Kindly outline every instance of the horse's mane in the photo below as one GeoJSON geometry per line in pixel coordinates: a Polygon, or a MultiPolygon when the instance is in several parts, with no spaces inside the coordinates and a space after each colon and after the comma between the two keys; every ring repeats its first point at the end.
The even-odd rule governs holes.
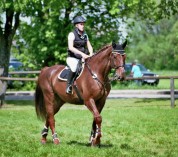
{"type": "Polygon", "coordinates": [[[94,55],[89,58],[91,58],[102,52],[107,49],[107,48],[111,46],[112,45],[107,45],[103,47],[93,54],[94,55]]]}
{"type": "Polygon", "coordinates": [[[106,49],[112,45],[107,45],[103,47],[96,52],[96,53],[100,53],[100,52],[105,50],[106,49]]]}

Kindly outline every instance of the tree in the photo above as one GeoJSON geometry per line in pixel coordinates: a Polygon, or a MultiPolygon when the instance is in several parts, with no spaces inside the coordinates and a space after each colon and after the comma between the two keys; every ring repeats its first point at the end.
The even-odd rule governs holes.
{"type": "Polygon", "coordinates": [[[123,0],[121,1],[113,0],[112,6],[110,12],[113,14],[117,14],[119,13],[123,15],[121,16],[127,16],[127,18],[131,18],[135,20],[140,20],[152,22],[157,21],[164,18],[169,18],[169,17],[178,13],[178,1],[176,0],[148,0],[150,1],[144,0],[123,0]],[[128,13],[129,11],[129,15],[128,13]]]}
{"type": "Polygon", "coordinates": [[[0,66],[5,68],[4,71],[4,75],[7,76],[8,74],[8,69],[10,53],[12,43],[14,35],[15,35],[16,31],[19,26],[19,22],[20,10],[19,4],[11,2],[11,0],[7,0],[5,3],[5,1],[1,1],[0,4],[1,9],[0,12],[1,14],[4,13],[3,15],[5,16],[5,22],[3,23],[3,20],[1,16],[0,21],[0,25],[1,23],[0,32],[0,44],[1,42],[0,49],[0,57],[1,63],[0,61],[0,66]],[[3,25],[3,28],[2,26],[3,25]]]}
{"type": "Polygon", "coordinates": [[[122,34],[118,29],[122,23],[128,23],[128,19],[135,18],[133,19],[152,21],[152,19],[157,20],[171,15],[177,13],[177,4],[176,0],[160,0],[160,2],[153,0],[149,1],[145,0],[124,0],[120,1],[114,0],[64,0],[62,2],[58,0],[20,0],[16,1],[8,0],[1,0],[0,5],[1,10],[0,11],[1,15],[0,22],[0,61],[1,59],[0,66],[4,67],[5,71],[4,75],[8,76],[8,67],[10,54],[13,38],[17,29],[20,31],[16,35],[16,40],[21,49],[21,53],[20,57],[28,63],[31,63],[31,67],[37,66],[40,70],[43,66],[57,64],[63,64],[65,61],[67,44],[66,37],[68,33],[72,28],[71,21],[74,16],[82,14],[87,18],[87,30],[91,41],[95,50],[99,48],[104,44],[110,43],[113,39],[118,40],[120,39],[122,34]],[[30,18],[30,23],[20,22],[20,17],[26,17],[30,18]],[[3,19],[3,15],[5,15],[4,21],[3,19]]]}
{"type": "Polygon", "coordinates": [[[177,47],[178,39],[178,16],[176,15],[172,16],[169,20],[165,19],[160,20],[157,24],[150,26],[145,22],[140,23],[136,25],[135,26],[133,30],[131,35],[134,40],[131,41],[131,45],[128,50],[128,57],[130,61],[133,60],[137,59],[139,62],[143,63],[149,68],[160,70],[166,69],[167,70],[171,70],[169,69],[175,70],[177,69],[178,61],[178,45],[177,47]]]}
{"type": "Polygon", "coordinates": [[[66,53],[67,49],[67,34],[73,29],[72,20],[74,16],[79,15],[83,15],[87,20],[86,30],[88,33],[89,37],[93,44],[95,50],[108,43],[112,41],[113,39],[118,40],[118,31],[119,23],[117,15],[113,15],[107,11],[111,9],[108,1],[99,1],[97,0],[93,1],[89,1],[69,0],[64,0],[62,6],[59,1],[54,0],[52,1],[43,1],[43,3],[39,2],[36,3],[36,14],[31,17],[31,24],[24,23],[20,29],[20,35],[16,37],[25,39],[25,43],[19,43],[23,48],[23,52],[26,52],[21,55],[24,61],[27,57],[29,58],[32,66],[37,64],[39,69],[45,66],[49,66],[55,64],[65,64],[66,53]]]}

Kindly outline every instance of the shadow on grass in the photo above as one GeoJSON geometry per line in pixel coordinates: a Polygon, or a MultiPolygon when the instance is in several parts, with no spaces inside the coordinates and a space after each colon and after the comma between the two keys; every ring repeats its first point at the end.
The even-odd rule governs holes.
{"type": "Polygon", "coordinates": [[[8,105],[21,106],[35,106],[35,104],[34,100],[5,100],[4,105],[8,105]]]}
{"type": "MultiPolygon", "coordinates": [[[[73,145],[77,145],[82,146],[91,147],[91,144],[89,143],[85,143],[77,141],[71,141],[66,144],[73,145]]],[[[111,144],[105,144],[101,143],[101,145],[96,147],[101,148],[110,148],[114,146],[111,144]]]]}
{"type": "MultiPolygon", "coordinates": [[[[152,99],[148,98],[150,99],[139,99],[138,101],[138,99],[132,103],[135,104],[133,105],[126,105],[121,107],[145,107],[156,106],[154,107],[159,106],[166,107],[170,107],[170,105],[168,105],[165,103],[159,104],[159,105],[157,104],[163,102],[163,100],[163,99],[159,98],[155,99],[154,98],[152,99]],[[138,105],[134,105],[136,104],[138,104],[138,105]],[[142,105],[139,105],[140,103],[142,105]],[[155,102],[154,104],[152,103],[155,102]],[[145,103],[147,104],[144,104],[145,103]]],[[[166,100],[165,98],[164,100],[169,101],[171,100],[168,98],[166,100]]],[[[175,106],[176,108],[176,105],[175,106]]]]}
{"type": "MultiPolygon", "coordinates": [[[[150,99],[140,99],[134,102],[137,103],[145,103],[158,102],[163,101],[163,100],[162,98],[152,99],[148,98],[150,99]]],[[[170,100],[170,98],[165,99],[167,98],[164,99],[165,100],[170,100]]]]}
{"type": "MultiPolygon", "coordinates": [[[[169,104],[168,104],[162,101],[164,100],[160,98],[156,99],[143,99],[135,101],[135,103],[147,103],[147,104],[140,107],[149,106],[159,106],[166,107],[170,107],[171,103],[171,102],[170,98],[164,99],[166,101],[170,101],[169,104]],[[151,104],[150,105],[148,104],[153,102],[155,102],[155,105],[151,104]],[[157,103],[162,103],[158,105],[157,103]]],[[[176,100],[175,102],[175,106],[173,107],[176,107],[176,100]]]]}

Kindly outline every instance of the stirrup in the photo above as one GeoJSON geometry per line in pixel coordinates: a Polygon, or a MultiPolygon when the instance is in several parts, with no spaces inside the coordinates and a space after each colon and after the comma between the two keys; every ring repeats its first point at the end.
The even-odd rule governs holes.
{"type": "Polygon", "coordinates": [[[68,94],[72,94],[72,85],[69,85],[66,90],[67,95],[68,94]]]}

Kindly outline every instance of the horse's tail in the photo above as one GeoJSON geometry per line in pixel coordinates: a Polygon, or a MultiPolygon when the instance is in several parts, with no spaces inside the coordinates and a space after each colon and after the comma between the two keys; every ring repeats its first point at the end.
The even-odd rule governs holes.
{"type": "Polygon", "coordinates": [[[46,109],[44,101],[44,96],[41,88],[38,82],[36,87],[35,94],[35,103],[36,113],[38,118],[44,120],[46,119],[46,109]]]}

